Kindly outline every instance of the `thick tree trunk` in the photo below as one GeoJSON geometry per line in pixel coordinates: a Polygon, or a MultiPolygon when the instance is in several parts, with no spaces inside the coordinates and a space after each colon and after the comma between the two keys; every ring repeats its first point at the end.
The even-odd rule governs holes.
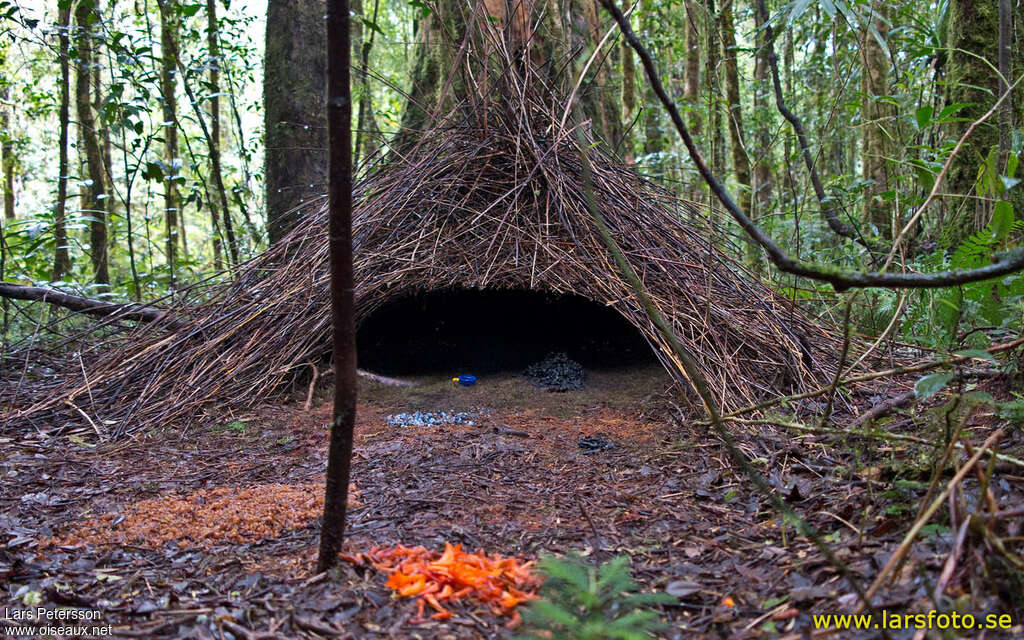
{"type": "MultiPolygon", "coordinates": [[[[456,55],[474,55],[473,64],[481,57],[478,51],[471,54],[459,53],[467,37],[467,20],[475,20],[488,29],[501,31],[512,47],[523,48],[529,38],[529,63],[539,73],[549,74],[544,79],[560,90],[575,84],[576,75],[590,57],[603,34],[597,0],[579,0],[568,5],[551,0],[537,0],[533,3],[507,2],[503,0],[486,0],[481,4],[467,7],[454,0],[442,0],[432,5],[433,11],[416,23],[417,41],[400,133],[395,144],[400,148],[415,141],[417,133],[431,127],[435,117],[444,115],[462,99],[475,105],[496,99],[486,91],[468,90],[460,69],[452,73],[456,55]]],[[[591,65],[577,95],[596,135],[614,151],[622,137],[621,81],[617,47],[609,40],[591,65]]],[[[474,81],[485,85],[487,77],[507,70],[474,67],[474,81]]],[[[481,43],[468,43],[480,51],[490,46],[486,39],[481,43]]]]}
{"type": "Polygon", "coordinates": [[[59,123],[59,164],[57,180],[57,200],[55,208],[54,221],[55,249],[52,279],[56,281],[63,279],[71,270],[66,223],[66,209],[69,162],[68,146],[70,113],[70,74],[69,51],[70,7],[62,5],[58,12],[58,24],[59,62],[61,78],[59,89],[60,93],[58,113],[59,123]]]}
{"type": "MultiPolygon", "coordinates": [[[[889,95],[888,78],[889,60],[880,44],[873,34],[866,30],[862,35],[863,42],[860,48],[862,69],[861,80],[862,103],[861,112],[863,124],[862,160],[863,178],[871,182],[864,194],[864,219],[877,228],[880,238],[887,240],[892,238],[892,207],[880,199],[880,194],[888,189],[886,164],[887,152],[887,139],[892,135],[888,131],[890,111],[886,103],[879,101],[877,97],[889,95]]],[[[887,35],[889,22],[885,14],[884,3],[878,3],[873,21],[876,30],[884,39],[887,35]]]]}
{"type": "Polygon", "coordinates": [[[91,88],[93,57],[92,40],[90,23],[92,12],[90,5],[83,3],[76,8],[76,47],[78,55],[78,63],[76,77],[76,108],[80,137],[84,147],[86,166],[91,184],[87,185],[83,193],[86,213],[90,216],[90,250],[95,282],[102,285],[109,284],[107,243],[106,208],[109,197],[105,190],[106,180],[100,145],[93,112],[91,88]]]}
{"type": "Polygon", "coordinates": [[[313,205],[310,201],[324,194],[327,166],[327,151],[326,106],[324,80],[327,65],[324,26],[325,0],[268,0],[264,89],[266,154],[265,167],[267,226],[270,243],[276,243],[296,226],[313,205]]]}
{"type": "MultiPolygon", "coordinates": [[[[946,104],[971,103],[956,114],[966,121],[951,124],[949,134],[959,139],[965,132],[968,126],[991,108],[998,94],[998,78],[989,65],[998,60],[998,3],[994,0],[950,0],[948,11],[948,34],[946,104]]],[[[949,247],[954,247],[976,230],[986,224],[985,214],[987,209],[976,188],[980,159],[986,158],[991,150],[998,145],[998,120],[991,118],[974,130],[952,163],[946,179],[946,191],[953,195],[949,200],[951,208],[948,218],[943,225],[942,242],[949,247]]]]}

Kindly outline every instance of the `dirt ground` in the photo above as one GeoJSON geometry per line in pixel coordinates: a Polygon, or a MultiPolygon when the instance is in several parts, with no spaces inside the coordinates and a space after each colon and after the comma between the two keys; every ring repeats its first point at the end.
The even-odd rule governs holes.
{"type": "MultiPolygon", "coordinates": [[[[505,555],[528,557],[576,550],[596,561],[629,553],[634,577],[647,590],[669,590],[680,599],[661,611],[672,627],[663,638],[808,638],[814,614],[848,612],[857,601],[849,585],[807,540],[796,535],[731,463],[715,437],[675,407],[664,372],[652,365],[621,372],[593,372],[583,392],[542,393],[512,374],[485,377],[468,389],[435,378],[409,390],[366,383],[361,391],[353,472],[355,499],[345,548],[350,554],[397,543],[442,549],[446,541],[505,555]],[[472,425],[393,426],[385,418],[400,411],[481,411],[472,425]],[[590,435],[615,446],[591,453],[579,446],[590,435]]],[[[414,601],[394,596],[381,574],[344,563],[335,575],[313,575],[330,408],[325,402],[306,412],[300,403],[214,418],[200,427],[155,433],[120,443],[94,446],[84,434],[0,434],[0,581],[5,611],[39,605],[95,610],[117,638],[510,638],[503,619],[469,599],[459,601],[450,620],[413,624],[414,601]]],[[[868,586],[908,529],[929,480],[921,461],[930,449],[923,445],[789,433],[764,425],[736,425],[740,447],[772,484],[825,538],[859,584],[868,586]]],[[[914,547],[902,569],[879,598],[887,612],[926,612],[938,607],[931,594],[945,567],[948,571],[938,605],[964,612],[1010,614],[1016,626],[1003,632],[971,632],[966,637],[1024,637],[1022,579],[970,535],[950,564],[955,535],[940,518],[914,547]]],[[[995,491],[1001,510],[1024,505],[1024,471],[1001,472],[995,491]]],[[[925,409],[888,418],[886,428],[937,438],[925,409]]],[[[979,444],[993,427],[980,413],[968,424],[979,444]]],[[[1002,535],[1019,540],[1020,522],[999,524],[1002,535]]],[[[833,637],[884,637],[872,631],[836,633],[833,637]]],[[[805,417],[816,408],[810,402],[787,410],[805,417]]],[[[973,504],[972,486],[970,478],[958,499],[973,504]]],[[[1019,428],[1004,441],[1021,450],[1019,428]]],[[[906,630],[889,632],[892,638],[916,637],[906,630]]],[[[881,399],[856,398],[865,408],[881,399]]]]}

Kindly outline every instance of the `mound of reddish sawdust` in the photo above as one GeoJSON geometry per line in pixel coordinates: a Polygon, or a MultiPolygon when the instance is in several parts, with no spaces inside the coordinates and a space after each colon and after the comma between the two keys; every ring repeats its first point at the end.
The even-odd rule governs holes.
{"type": "Polygon", "coordinates": [[[444,553],[430,552],[422,546],[410,548],[400,545],[393,548],[374,548],[365,554],[343,555],[343,558],[360,566],[368,564],[390,575],[386,584],[399,595],[409,597],[418,596],[417,615],[411,622],[424,622],[425,609],[429,605],[435,612],[430,618],[437,620],[449,619],[453,614],[442,603],[455,601],[469,596],[486,604],[496,614],[510,617],[507,627],[516,627],[520,621],[520,614],[515,610],[518,604],[534,598],[541,579],[530,571],[533,561],[523,562],[517,559],[496,554],[489,556],[482,551],[467,553],[462,551],[461,544],[446,543],[444,553]]]}
{"type": "MultiPolygon", "coordinates": [[[[319,483],[297,484],[278,484],[274,483],[241,488],[217,488],[200,490],[183,496],[172,496],[143,500],[131,505],[123,515],[109,514],[88,520],[69,533],[42,541],[44,546],[56,545],[78,547],[90,544],[132,544],[155,549],[175,540],[183,548],[191,545],[206,546],[219,541],[243,543],[278,537],[288,531],[304,528],[322,514],[324,501],[324,486],[319,483]]],[[[355,487],[350,485],[349,504],[354,506],[355,487]]]]}

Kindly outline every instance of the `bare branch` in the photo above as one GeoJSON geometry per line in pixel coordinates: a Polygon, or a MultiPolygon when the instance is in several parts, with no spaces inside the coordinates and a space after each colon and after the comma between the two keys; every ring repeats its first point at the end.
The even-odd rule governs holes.
{"type": "Polygon", "coordinates": [[[872,271],[854,272],[826,265],[805,263],[793,259],[783,250],[737,206],[723,185],[709,169],[694,142],[674,102],[667,94],[659,79],[650,54],[637,38],[623,14],[610,0],[601,0],[601,4],[616,20],[626,39],[640,57],[653,90],[668,112],[698,171],[715,195],[744,231],[752,237],[764,248],[770,259],[779,269],[787,273],[829,283],[838,291],[854,288],[878,287],[899,288],[938,288],[965,284],[1002,276],[1024,269],[1024,249],[1020,248],[994,254],[994,263],[977,269],[949,271],[929,274],[909,273],[896,274],[872,271]]]}
{"type": "Polygon", "coordinates": [[[180,322],[168,318],[164,310],[145,305],[113,303],[70,294],[48,288],[27,286],[6,282],[0,282],[0,297],[49,303],[80,313],[97,317],[117,316],[124,320],[148,322],[166,321],[175,326],[179,326],[180,322]]]}

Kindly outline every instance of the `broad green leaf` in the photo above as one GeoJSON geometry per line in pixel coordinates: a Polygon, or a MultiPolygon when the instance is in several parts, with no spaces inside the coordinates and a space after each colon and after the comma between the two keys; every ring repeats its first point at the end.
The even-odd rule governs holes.
{"type": "Polygon", "coordinates": [[[914,388],[915,394],[919,399],[924,400],[945,388],[949,382],[953,377],[953,373],[935,373],[923,377],[917,381],[914,388]]]}
{"type": "Polygon", "coordinates": [[[936,120],[941,121],[952,116],[964,108],[972,105],[974,103],[955,103],[947,106],[941,110],[936,120]]]}
{"type": "Polygon", "coordinates": [[[915,118],[917,123],[918,129],[924,129],[930,124],[934,110],[932,106],[927,105],[918,108],[915,114],[915,118]]]}
{"type": "Polygon", "coordinates": [[[986,351],[981,349],[968,349],[956,352],[956,355],[966,357],[980,359],[995,363],[996,361],[993,355],[986,351]]]}
{"type": "Polygon", "coordinates": [[[994,239],[1000,242],[1004,240],[1010,232],[1014,221],[1014,214],[1012,205],[1008,201],[1000,200],[995,204],[991,225],[994,239]]]}

